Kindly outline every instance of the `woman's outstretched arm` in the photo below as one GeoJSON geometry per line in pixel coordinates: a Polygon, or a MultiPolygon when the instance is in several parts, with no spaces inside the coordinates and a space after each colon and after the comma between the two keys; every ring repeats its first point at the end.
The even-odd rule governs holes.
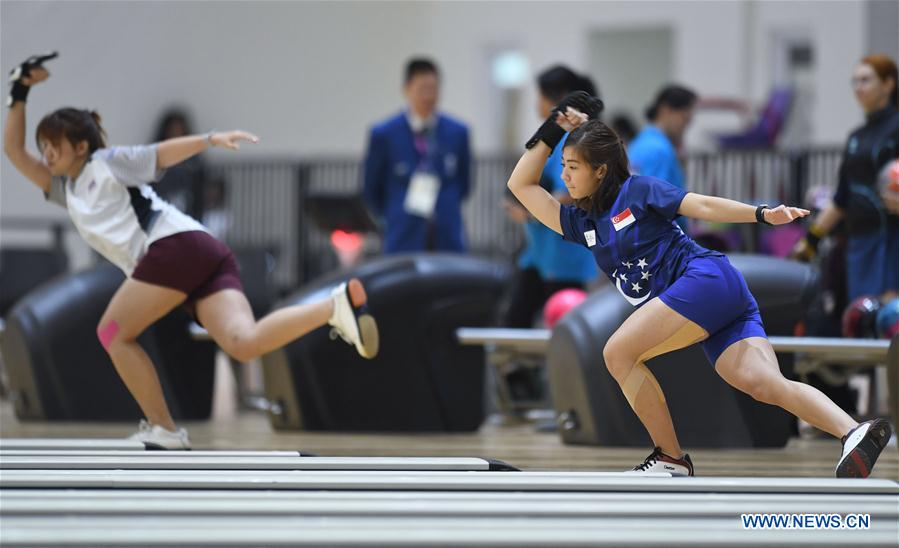
{"type": "MultiPolygon", "coordinates": [[[[692,193],[688,193],[683,199],[677,213],[684,216],[705,221],[729,223],[746,223],[757,222],[756,215],[757,207],[728,199],[692,193]]],[[[810,214],[809,210],[781,205],[774,208],[765,208],[762,213],[764,220],[773,225],[787,224],[798,218],[804,217],[810,214]]]]}
{"type": "Polygon", "coordinates": [[[234,130],[235,131],[207,133],[209,134],[179,137],[160,142],[157,146],[157,168],[162,170],[184,161],[209,147],[218,146],[238,151],[240,141],[247,141],[258,144],[259,138],[252,134],[244,131],[234,130]]]}

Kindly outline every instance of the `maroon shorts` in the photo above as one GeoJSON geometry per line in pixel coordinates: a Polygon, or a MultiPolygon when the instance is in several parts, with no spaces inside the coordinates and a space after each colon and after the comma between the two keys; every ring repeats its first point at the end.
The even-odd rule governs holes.
{"type": "Polygon", "coordinates": [[[175,234],[158,240],[151,244],[147,252],[138,263],[132,275],[133,279],[181,291],[187,295],[186,305],[190,307],[198,300],[224,289],[235,289],[243,292],[238,265],[230,248],[205,231],[189,231],[175,234]]]}

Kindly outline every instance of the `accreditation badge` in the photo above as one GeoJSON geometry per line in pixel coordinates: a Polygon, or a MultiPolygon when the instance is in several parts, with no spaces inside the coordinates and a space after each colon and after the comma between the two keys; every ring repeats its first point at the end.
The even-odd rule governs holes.
{"type": "Polygon", "coordinates": [[[413,174],[407,190],[406,197],[404,203],[404,208],[407,213],[425,218],[430,218],[433,216],[440,187],[440,180],[435,174],[418,171],[413,174]]]}

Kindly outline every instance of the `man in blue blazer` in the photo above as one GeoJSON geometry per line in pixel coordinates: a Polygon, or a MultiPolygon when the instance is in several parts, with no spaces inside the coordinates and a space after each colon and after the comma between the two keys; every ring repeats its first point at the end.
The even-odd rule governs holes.
{"type": "Polygon", "coordinates": [[[443,251],[464,252],[466,247],[460,206],[470,190],[470,154],[468,129],[464,124],[436,111],[439,92],[439,74],[436,65],[428,59],[413,59],[406,65],[404,91],[408,106],[404,111],[374,126],[371,130],[364,168],[364,196],[366,203],[385,227],[384,253],[395,253],[419,251],[443,251]]]}

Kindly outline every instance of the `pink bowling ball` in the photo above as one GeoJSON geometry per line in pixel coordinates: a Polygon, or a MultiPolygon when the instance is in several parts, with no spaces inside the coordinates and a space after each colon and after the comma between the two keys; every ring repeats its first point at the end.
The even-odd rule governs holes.
{"type": "Polygon", "coordinates": [[[543,320],[547,328],[553,328],[560,319],[571,310],[583,302],[587,298],[587,293],[580,289],[569,288],[558,291],[551,296],[547,301],[543,310],[543,320]]]}

